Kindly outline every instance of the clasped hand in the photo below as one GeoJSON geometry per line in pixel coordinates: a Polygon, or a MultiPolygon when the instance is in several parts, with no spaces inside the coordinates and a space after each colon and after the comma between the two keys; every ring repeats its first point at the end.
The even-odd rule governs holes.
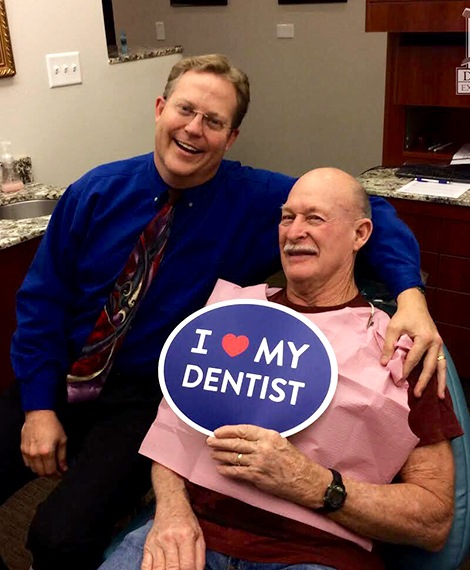
{"type": "Polygon", "coordinates": [[[189,504],[185,499],[180,502],[176,496],[157,502],[156,516],[152,527],[147,536],[142,561],[141,570],[203,570],[205,565],[205,544],[201,528],[189,504]]]}
{"type": "Polygon", "coordinates": [[[66,451],[67,438],[62,425],[53,411],[49,410],[39,410],[35,411],[26,412],[26,418],[21,433],[21,451],[23,458],[24,464],[28,467],[35,473],[40,476],[60,475],[67,470],[66,451]]]}

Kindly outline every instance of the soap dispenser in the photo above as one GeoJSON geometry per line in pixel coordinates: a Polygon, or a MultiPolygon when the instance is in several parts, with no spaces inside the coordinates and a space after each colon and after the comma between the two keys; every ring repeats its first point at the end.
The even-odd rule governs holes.
{"type": "Polygon", "coordinates": [[[1,141],[0,145],[2,149],[0,160],[2,164],[2,173],[1,188],[3,192],[9,193],[18,191],[24,188],[24,184],[15,169],[13,157],[10,152],[11,142],[7,141],[1,141]]]}

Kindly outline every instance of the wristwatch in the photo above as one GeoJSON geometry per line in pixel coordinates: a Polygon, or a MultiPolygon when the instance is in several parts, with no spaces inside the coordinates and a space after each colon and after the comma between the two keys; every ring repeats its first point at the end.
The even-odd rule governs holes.
{"type": "Polygon", "coordinates": [[[329,469],[333,475],[333,479],[331,483],[327,488],[323,500],[323,507],[318,512],[331,513],[340,509],[344,504],[347,494],[342,478],[341,474],[337,471],[333,469],[329,469]]]}

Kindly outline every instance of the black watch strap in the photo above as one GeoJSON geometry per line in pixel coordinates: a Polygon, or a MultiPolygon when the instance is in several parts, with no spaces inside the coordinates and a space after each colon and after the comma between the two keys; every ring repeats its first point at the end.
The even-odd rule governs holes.
{"type": "Polygon", "coordinates": [[[323,507],[317,512],[331,513],[340,509],[344,504],[347,494],[342,478],[341,474],[337,471],[333,469],[329,469],[333,475],[333,479],[331,483],[327,488],[323,500],[323,507]]]}

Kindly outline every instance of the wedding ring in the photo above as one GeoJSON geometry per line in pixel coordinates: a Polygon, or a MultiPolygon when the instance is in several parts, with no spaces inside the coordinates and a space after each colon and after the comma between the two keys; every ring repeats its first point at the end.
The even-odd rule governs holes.
{"type": "Polygon", "coordinates": [[[442,355],[438,355],[437,360],[438,361],[445,360],[446,358],[444,354],[440,354],[442,355]]]}
{"type": "Polygon", "coordinates": [[[243,456],[241,453],[238,453],[237,457],[236,458],[236,463],[239,467],[241,464],[241,460],[243,456]]]}

